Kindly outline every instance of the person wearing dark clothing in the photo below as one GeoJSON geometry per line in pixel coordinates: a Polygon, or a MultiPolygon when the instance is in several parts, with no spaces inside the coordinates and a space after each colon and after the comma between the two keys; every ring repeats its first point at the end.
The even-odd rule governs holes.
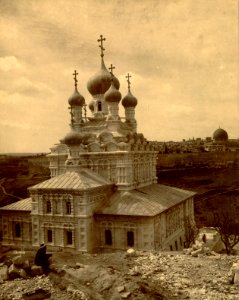
{"type": "Polygon", "coordinates": [[[48,270],[49,264],[49,258],[53,255],[49,253],[46,253],[46,245],[42,244],[41,243],[40,247],[37,252],[35,256],[35,265],[40,266],[44,267],[43,268],[43,270],[48,270]]]}

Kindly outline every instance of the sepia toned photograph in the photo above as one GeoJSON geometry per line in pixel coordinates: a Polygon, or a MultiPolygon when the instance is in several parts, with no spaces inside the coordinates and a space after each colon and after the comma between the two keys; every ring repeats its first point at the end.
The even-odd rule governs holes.
{"type": "Polygon", "coordinates": [[[0,245],[0,300],[35,299],[78,300],[183,300],[239,300],[239,66],[238,0],[62,0],[0,0],[0,245]]]}

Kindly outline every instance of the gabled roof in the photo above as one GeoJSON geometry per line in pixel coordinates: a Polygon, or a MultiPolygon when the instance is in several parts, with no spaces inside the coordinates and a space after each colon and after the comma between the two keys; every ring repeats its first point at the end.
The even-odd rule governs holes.
{"type": "Polygon", "coordinates": [[[173,187],[157,184],[152,185],[129,191],[117,191],[110,199],[107,206],[99,209],[96,214],[116,215],[139,216],[152,216],[156,215],[185,200],[196,194],[190,191],[180,189],[173,187]]]}
{"type": "Polygon", "coordinates": [[[101,177],[97,174],[87,169],[81,169],[79,172],[71,171],[65,173],[42,182],[29,188],[29,190],[50,189],[73,190],[86,190],[98,187],[107,185],[111,185],[112,183],[101,177]]]}
{"type": "Polygon", "coordinates": [[[17,211],[28,211],[30,212],[32,208],[31,202],[32,204],[32,200],[31,198],[27,198],[22,200],[21,200],[11,204],[1,207],[0,210],[4,210],[17,211]]]}

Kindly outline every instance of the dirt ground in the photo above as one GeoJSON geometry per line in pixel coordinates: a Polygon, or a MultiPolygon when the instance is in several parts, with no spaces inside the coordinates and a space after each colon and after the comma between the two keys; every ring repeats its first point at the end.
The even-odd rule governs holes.
{"type": "MultiPolygon", "coordinates": [[[[52,270],[49,274],[25,279],[17,279],[10,281],[2,281],[0,284],[0,300],[9,300],[24,299],[22,295],[27,292],[40,288],[50,291],[52,296],[48,299],[63,300],[73,299],[96,300],[115,300],[126,299],[133,300],[172,299],[216,300],[239,299],[239,287],[231,283],[228,274],[233,263],[239,260],[239,256],[228,256],[223,254],[213,255],[202,255],[198,257],[194,257],[186,255],[181,252],[136,252],[133,256],[129,256],[124,252],[97,254],[91,254],[69,253],[58,252],[53,254],[53,259],[52,270]]],[[[5,261],[9,261],[17,253],[9,252],[4,257],[5,261]]],[[[31,261],[34,256],[34,252],[26,252],[24,255],[31,261]]]]}

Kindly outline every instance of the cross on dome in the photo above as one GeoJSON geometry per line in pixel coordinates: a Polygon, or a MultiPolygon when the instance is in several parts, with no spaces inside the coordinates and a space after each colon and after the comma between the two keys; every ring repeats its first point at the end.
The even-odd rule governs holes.
{"type": "Polygon", "coordinates": [[[105,51],[105,48],[103,46],[103,41],[106,41],[106,38],[103,37],[103,35],[100,35],[100,39],[96,40],[101,44],[99,46],[101,50],[101,55],[102,59],[104,55],[103,51],[105,51]]]}
{"type": "Polygon", "coordinates": [[[75,70],[73,74],[72,73],[73,77],[73,78],[75,82],[75,88],[77,88],[77,81],[78,83],[77,76],[78,74],[76,70],[75,70]]]}
{"type": "Polygon", "coordinates": [[[111,64],[109,68],[107,69],[109,69],[111,74],[113,75],[113,69],[116,69],[114,68],[116,67],[111,64]]]}
{"type": "Polygon", "coordinates": [[[128,85],[128,89],[130,92],[130,83],[131,85],[130,79],[132,76],[128,73],[126,77],[128,85]]]}

